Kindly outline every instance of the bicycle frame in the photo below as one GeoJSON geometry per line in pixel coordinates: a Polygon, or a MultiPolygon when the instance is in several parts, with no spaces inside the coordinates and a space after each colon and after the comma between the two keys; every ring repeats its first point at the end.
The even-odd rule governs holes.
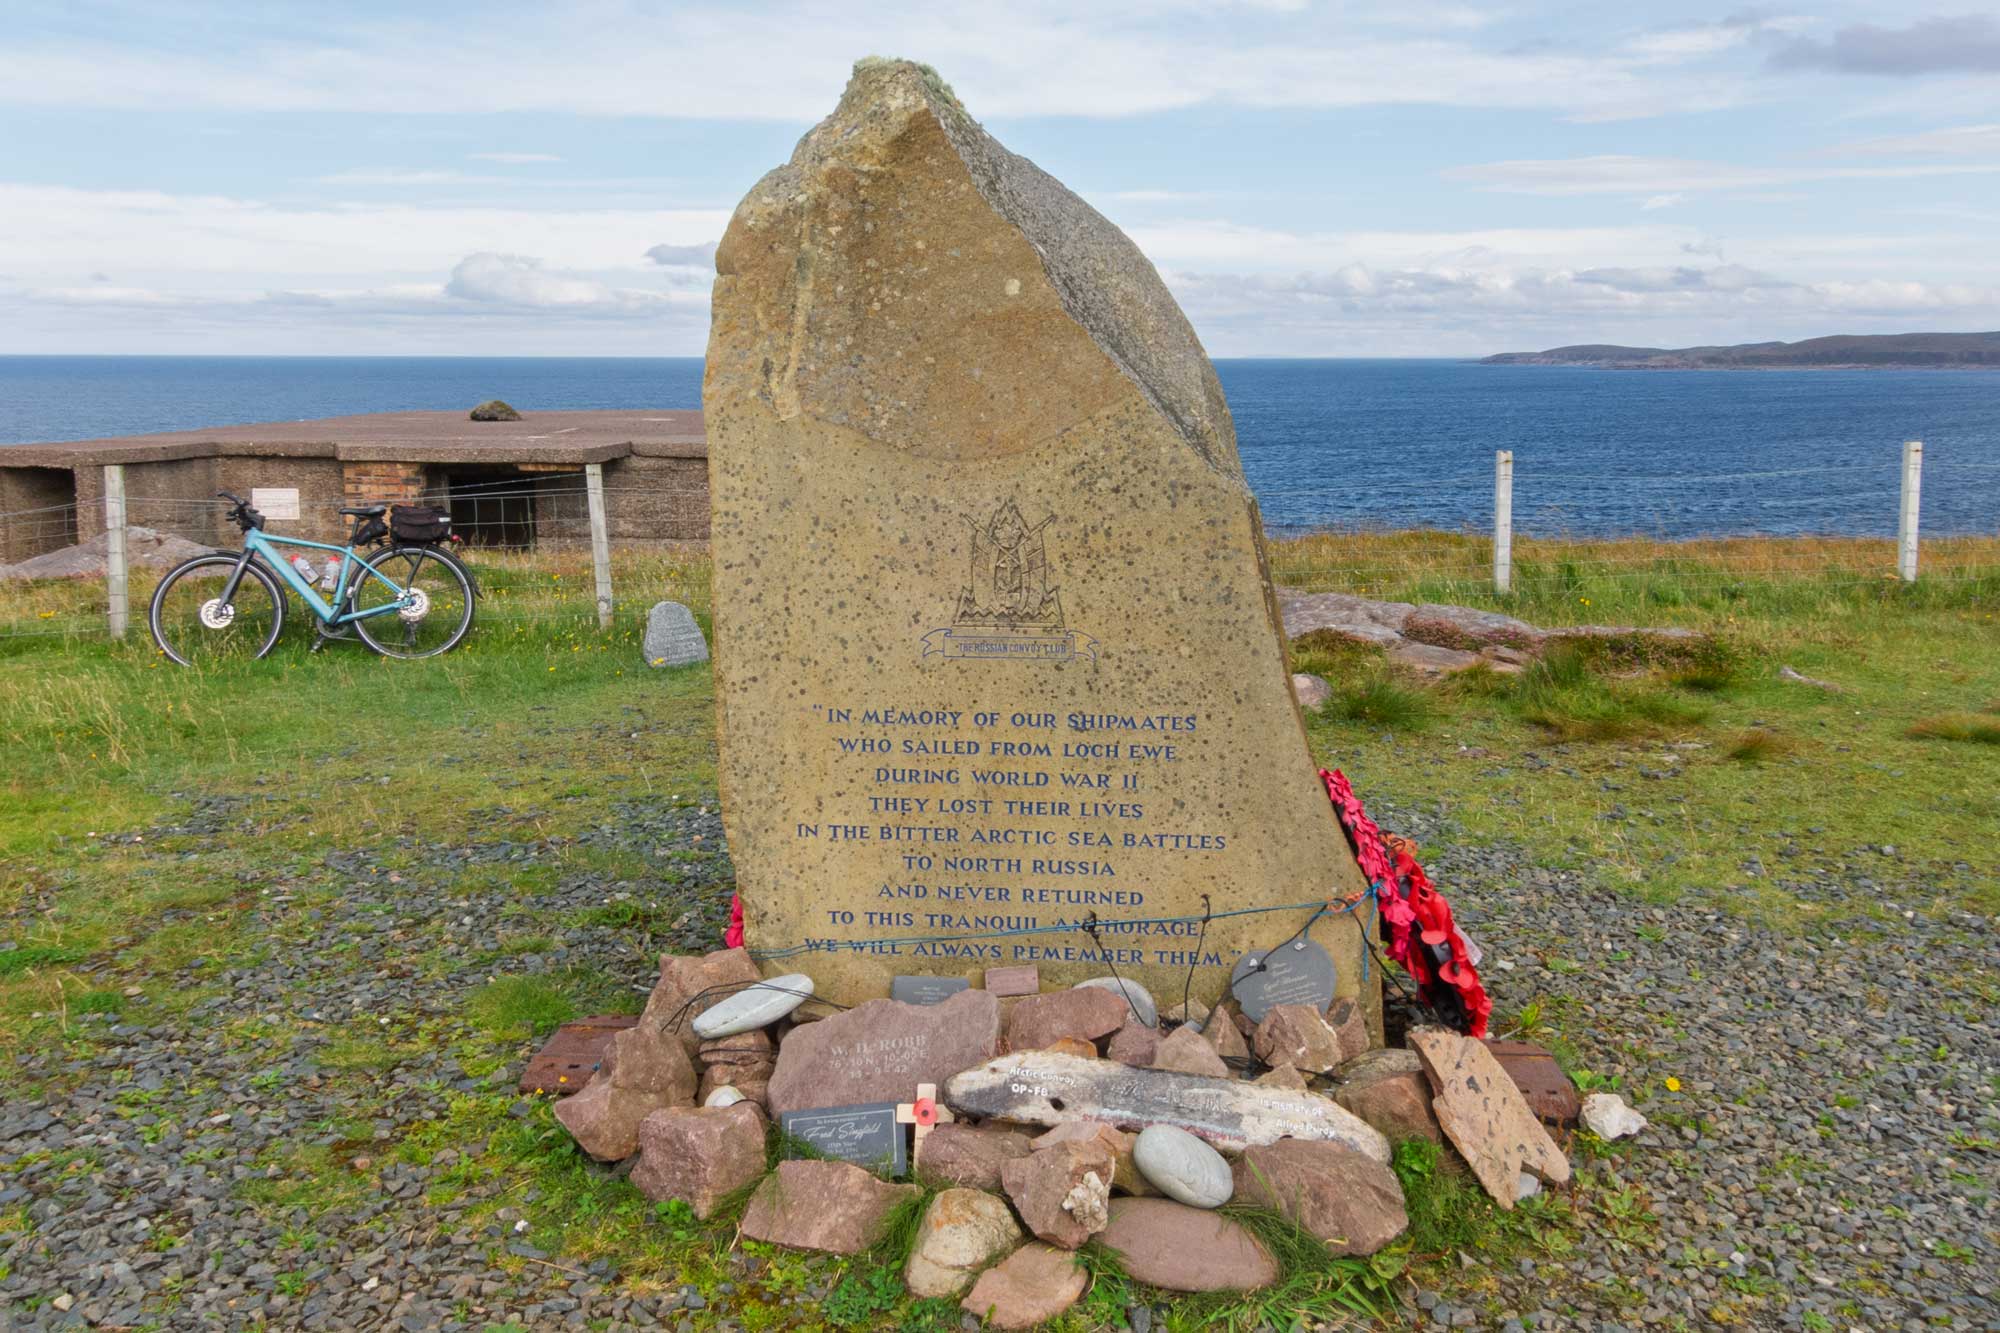
{"type": "Polygon", "coordinates": [[[399,611],[408,603],[407,591],[382,574],[351,545],[340,546],[295,538],[272,537],[253,527],[245,533],[244,549],[220,596],[223,603],[231,602],[252,556],[263,555],[265,565],[286,583],[323,625],[335,626],[399,611]],[[280,553],[280,547],[302,547],[343,555],[342,566],[331,604],[320,595],[314,584],[304,579],[280,553]],[[360,582],[354,571],[357,564],[396,596],[397,600],[364,610],[336,613],[350,593],[350,581],[360,582]]]}

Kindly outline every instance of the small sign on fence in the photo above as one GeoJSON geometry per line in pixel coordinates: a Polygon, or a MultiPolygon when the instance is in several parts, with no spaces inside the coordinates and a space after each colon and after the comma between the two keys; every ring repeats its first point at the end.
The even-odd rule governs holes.
{"type": "Polygon", "coordinates": [[[271,520],[297,520],[301,516],[299,492],[298,488],[252,488],[250,495],[250,505],[271,520]]]}

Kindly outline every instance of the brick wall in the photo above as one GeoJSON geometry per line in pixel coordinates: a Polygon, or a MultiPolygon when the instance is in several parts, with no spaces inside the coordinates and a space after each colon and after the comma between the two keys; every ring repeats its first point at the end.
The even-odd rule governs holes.
{"type": "Polygon", "coordinates": [[[426,468],[420,464],[393,462],[350,462],[341,464],[345,505],[354,506],[381,502],[394,503],[417,502],[428,488],[426,468]]]}

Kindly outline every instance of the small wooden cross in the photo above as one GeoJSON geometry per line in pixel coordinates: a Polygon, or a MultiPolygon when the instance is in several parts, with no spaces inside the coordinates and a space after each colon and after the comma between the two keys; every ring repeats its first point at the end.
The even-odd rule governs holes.
{"type": "Polygon", "coordinates": [[[926,1083],[918,1085],[914,1102],[899,1104],[896,1109],[896,1122],[915,1126],[910,1160],[914,1165],[921,1151],[921,1146],[930,1129],[937,1123],[953,1123],[956,1119],[951,1112],[936,1100],[937,1089],[935,1084],[926,1083]]]}

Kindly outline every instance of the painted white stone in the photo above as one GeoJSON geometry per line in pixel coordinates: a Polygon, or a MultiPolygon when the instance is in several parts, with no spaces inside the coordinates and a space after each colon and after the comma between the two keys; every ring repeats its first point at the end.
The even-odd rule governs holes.
{"type": "Polygon", "coordinates": [[[1585,1126],[1602,1139],[1609,1140],[1636,1135],[1645,1129],[1649,1123],[1643,1115],[1630,1107],[1616,1094],[1594,1093],[1584,1099],[1581,1110],[1581,1118],[1585,1126]]]}
{"type": "Polygon", "coordinates": [[[1133,1163],[1146,1180],[1170,1198],[1196,1208],[1214,1209],[1229,1201],[1233,1191],[1232,1169],[1218,1152],[1193,1134],[1174,1126],[1156,1123],[1140,1133],[1133,1147],[1133,1163]]]}
{"type": "Polygon", "coordinates": [[[1079,983],[1075,988],[1097,988],[1123,994],[1132,1014],[1143,1027],[1156,1028],[1158,1024],[1158,1009],[1153,996],[1143,987],[1131,980],[1106,976],[1093,978],[1079,983]]]}
{"type": "Polygon", "coordinates": [[[813,979],[805,974],[786,974],[749,987],[721,1000],[693,1020],[694,1035],[703,1040],[712,1040],[765,1027],[786,1016],[813,994],[813,979]]]}
{"type": "Polygon", "coordinates": [[[704,1103],[704,1107],[717,1108],[730,1106],[745,1100],[743,1094],[732,1086],[724,1085],[718,1087],[711,1092],[704,1103]]]}
{"type": "Polygon", "coordinates": [[[1050,1126],[1078,1120],[1099,1121],[1133,1133],[1158,1123],[1181,1126],[1227,1153],[1287,1137],[1340,1142],[1386,1166],[1392,1154],[1386,1137],[1334,1101],[1308,1092],[1164,1070],[1129,1068],[1110,1061],[1031,1049],[1002,1056],[952,1077],[944,1086],[944,1099],[951,1110],[980,1118],[1050,1126]]]}

